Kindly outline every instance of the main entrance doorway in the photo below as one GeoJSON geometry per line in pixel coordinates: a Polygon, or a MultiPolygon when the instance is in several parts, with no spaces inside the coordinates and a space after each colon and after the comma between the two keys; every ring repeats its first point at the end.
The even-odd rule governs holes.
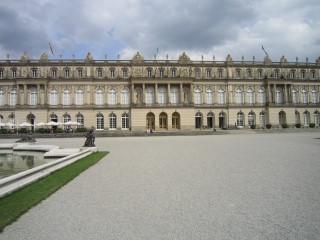
{"type": "Polygon", "coordinates": [[[159,128],[162,129],[167,129],[167,114],[163,112],[161,114],[160,112],[159,119],[159,128]]]}

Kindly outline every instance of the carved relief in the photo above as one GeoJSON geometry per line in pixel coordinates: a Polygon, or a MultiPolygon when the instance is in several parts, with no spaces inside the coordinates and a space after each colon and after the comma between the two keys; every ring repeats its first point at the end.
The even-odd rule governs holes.
{"type": "Polygon", "coordinates": [[[143,68],[141,67],[134,67],[133,70],[133,77],[143,77],[143,68]]]}

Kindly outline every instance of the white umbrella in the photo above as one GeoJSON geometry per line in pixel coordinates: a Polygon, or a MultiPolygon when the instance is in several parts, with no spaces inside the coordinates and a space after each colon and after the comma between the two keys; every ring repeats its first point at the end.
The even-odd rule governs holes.
{"type": "Polygon", "coordinates": [[[9,122],[5,124],[5,126],[10,127],[15,127],[15,124],[11,122],[9,122]]]}
{"type": "Polygon", "coordinates": [[[0,123],[0,127],[6,126],[6,124],[1,122],[0,123]]]}
{"type": "Polygon", "coordinates": [[[80,125],[80,123],[72,121],[67,121],[69,122],[65,122],[64,125],[80,125]]]}
{"type": "Polygon", "coordinates": [[[50,126],[57,126],[62,124],[58,122],[50,121],[52,122],[49,122],[45,125],[50,126]]]}
{"type": "Polygon", "coordinates": [[[35,125],[41,127],[42,126],[46,126],[46,123],[42,122],[40,122],[35,125]]]}
{"type": "Polygon", "coordinates": [[[19,127],[30,127],[33,125],[31,124],[26,122],[22,122],[24,123],[19,124],[19,127]]]}

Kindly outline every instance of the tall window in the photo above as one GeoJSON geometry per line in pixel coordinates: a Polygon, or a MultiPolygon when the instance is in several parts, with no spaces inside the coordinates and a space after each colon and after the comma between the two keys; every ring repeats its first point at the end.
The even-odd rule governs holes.
{"type": "Polygon", "coordinates": [[[84,94],[82,89],[78,89],[77,91],[76,89],[76,105],[78,106],[82,106],[84,103],[84,94]]]}
{"type": "Polygon", "coordinates": [[[312,89],[311,93],[312,103],[315,104],[319,103],[319,94],[317,90],[316,89],[312,89]]]}
{"type": "Polygon", "coordinates": [[[195,119],[195,128],[202,128],[203,118],[201,113],[199,111],[197,114],[196,112],[195,119]]]}
{"type": "Polygon", "coordinates": [[[163,69],[159,69],[159,77],[164,77],[164,70],[163,69]]]}
{"type": "Polygon", "coordinates": [[[223,71],[224,70],[220,69],[218,71],[218,78],[223,78],[223,71]]]}
{"type": "Polygon", "coordinates": [[[171,72],[171,77],[176,77],[176,69],[172,69],[171,72]]]}
{"type": "Polygon", "coordinates": [[[246,98],[247,104],[251,104],[250,105],[254,104],[254,93],[252,89],[250,88],[249,88],[246,93],[246,98]]]}
{"type": "Polygon", "coordinates": [[[275,71],[274,69],[274,76],[275,78],[279,78],[279,74],[280,76],[279,71],[277,68],[275,71]]]}
{"type": "Polygon", "coordinates": [[[12,78],[16,78],[17,76],[17,71],[18,70],[14,69],[12,71],[12,78]]]}
{"type": "Polygon", "coordinates": [[[283,93],[281,88],[279,87],[277,87],[276,90],[275,94],[276,96],[276,103],[278,104],[282,104],[283,102],[283,93]]]}
{"type": "Polygon", "coordinates": [[[255,116],[254,112],[250,111],[248,115],[248,125],[250,126],[255,125],[255,116]]]}
{"type": "Polygon", "coordinates": [[[243,114],[244,116],[243,111],[242,113],[241,111],[237,113],[237,122],[236,123],[238,127],[243,127],[244,125],[244,118],[243,114]]]}
{"type": "Polygon", "coordinates": [[[83,70],[82,69],[78,69],[77,72],[78,77],[81,78],[83,77],[83,70]]]}
{"type": "Polygon", "coordinates": [[[57,76],[57,70],[56,69],[52,69],[51,73],[52,77],[52,78],[56,78],[57,76]]]}
{"type": "Polygon", "coordinates": [[[320,120],[320,115],[319,111],[315,111],[313,115],[315,125],[318,126],[319,126],[320,120]]]}
{"type": "Polygon", "coordinates": [[[207,88],[206,91],[206,103],[210,105],[214,104],[213,103],[213,97],[214,99],[213,94],[213,90],[211,88],[207,88]]]}
{"type": "Polygon", "coordinates": [[[147,77],[152,77],[152,69],[147,69],[147,77]]]}
{"type": "Polygon", "coordinates": [[[235,92],[235,103],[238,104],[242,104],[243,102],[243,92],[242,88],[237,88],[235,92]]]}
{"type": "Polygon", "coordinates": [[[296,76],[295,71],[296,70],[291,70],[290,73],[290,77],[291,79],[295,79],[296,76]]]}
{"type": "Polygon", "coordinates": [[[102,69],[98,69],[97,72],[97,76],[98,78],[102,78],[103,74],[102,73],[102,69]]]}
{"type": "Polygon", "coordinates": [[[30,89],[29,98],[29,103],[32,107],[33,106],[37,105],[37,90],[36,88],[32,88],[30,89]]]}
{"type": "Polygon", "coordinates": [[[218,92],[218,104],[225,104],[225,93],[224,89],[219,89],[218,92]]]}
{"type": "Polygon", "coordinates": [[[84,127],[84,118],[82,114],[78,114],[76,117],[76,121],[79,125],[77,126],[81,127],[84,127]]]}
{"type": "Polygon", "coordinates": [[[263,105],[264,103],[265,105],[266,99],[265,94],[265,90],[262,86],[260,89],[259,87],[258,94],[258,98],[259,104],[263,105]]]}
{"type": "Polygon", "coordinates": [[[237,69],[235,72],[235,74],[236,78],[240,78],[241,76],[241,70],[237,69]]]}
{"type": "Polygon", "coordinates": [[[71,118],[69,114],[65,114],[63,117],[63,123],[66,123],[71,121],[71,118]]]}
{"type": "Polygon", "coordinates": [[[68,78],[70,77],[70,69],[65,69],[65,77],[68,78]]]}
{"type": "Polygon", "coordinates": [[[37,69],[32,69],[32,77],[35,78],[37,77],[37,69]]]}
{"type": "Polygon", "coordinates": [[[198,105],[202,103],[201,98],[201,90],[198,88],[197,87],[194,91],[194,104],[198,105]]]}
{"type": "Polygon", "coordinates": [[[16,89],[12,89],[9,93],[9,105],[11,106],[15,106],[17,102],[17,91],[16,89]]]}
{"type": "Polygon", "coordinates": [[[179,89],[177,87],[173,87],[170,89],[171,93],[171,104],[175,105],[178,104],[179,104],[179,89]]]}
{"type": "Polygon", "coordinates": [[[316,72],[315,71],[311,71],[311,79],[315,79],[316,77],[316,72]]]}
{"type": "Polygon", "coordinates": [[[122,70],[123,76],[125,78],[129,77],[128,76],[128,68],[127,70],[126,68],[122,70]]]}
{"type": "Polygon", "coordinates": [[[129,122],[129,115],[127,113],[123,113],[122,116],[122,129],[129,129],[129,125],[130,127],[129,122]]]}
{"type": "Polygon", "coordinates": [[[308,102],[308,93],[307,89],[303,88],[301,91],[301,101],[303,104],[307,104],[308,102]]]}
{"type": "Polygon", "coordinates": [[[117,119],[115,114],[113,113],[112,112],[109,116],[109,129],[111,130],[115,130],[117,126],[116,123],[117,119]]]}
{"type": "Polygon", "coordinates": [[[158,101],[159,105],[165,105],[167,102],[167,91],[165,87],[159,87],[158,90],[158,101]]]}
{"type": "Polygon", "coordinates": [[[108,94],[109,100],[108,98],[109,105],[116,105],[116,90],[113,88],[109,90],[108,94]]]}
{"type": "Polygon", "coordinates": [[[3,78],[4,77],[4,73],[3,69],[0,69],[0,78],[3,78]]]}
{"type": "Polygon", "coordinates": [[[260,68],[257,72],[258,74],[258,78],[260,78],[260,80],[263,76],[263,72],[260,68]]]}
{"type": "Polygon", "coordinates": [[[52,106],[56,106],[58,103],[58,94],[57,90],[54,89],[50,91],[50,105],[52,106]]]}
{"type": "Polygon", "coordinates": [[[101,105],[99,106],[103,105],[103,93],[104,93],[102,89],[101,90],[100,88],[96,90],[96,105],[101,105]]]}
{"type": "Polygon", "coordinates": [[[307,111],[306,110],[303,114],[304,126],[309,126],[310,122],[310,113],[307,111]]]}
{"type": "Polygon", "coordinates": [[[297,111],[295,111],[295,124],[300,124],[300,113],[297,111]]]}
{"type": "Polygon", "coordinates": [[[252,70],[251,69],[247,69],[246,72],[246,74],[248,78],[252,78],[252,70]]]}
{"type": "Polygon", "coordinates": [[[125,88],[121,91],[121,104],[124,105],[129,105],[130,101],[129,100],[129,90],[125,88]]]}
{"type": "Polygon", "coordinates": [[[306,71],[305,70],[301,70],[300,73],[301,78],[304,79],[306,78],[306,71]]]}
{"type": "Polygon", "coordinates": [[[211,69],[207,69],[206,72],[206,76],[207,78],[211,78],[212,77],[212,73],[211,69]]]}
{"type": "Polygon", "coordinates": [[[279,125],[286,124],[286,115],[284,111],[280,111],[278,115],[279,121],[279,125]]]}
{"type": "Polygon", "coordinates": [[[200,78],[200,70],[201,69],[197,68],[195,70],[195,78],[200,78]]]}
{"type": "Polygon", "coordinates": [[[154,104],[154,88],[152,87],[147,87],[146,90],[146,104],[150,106],[154,104]]]}
{"type": "Polygon", "coordinates": [[[259,113],[259,123],[260,127],[265,127],[266,125],[266,116],[264,112],[263,111],[259,113]]]}
{"type": "Polygon", "coordinates": [[[69,106],[71,103],[71,91],[69,89],[65,89],[63,92],[63,105],[65,106],[69,106]]]}
{"type": "Polygon", "coordinates": [[[298,104],[298,92],[294,87],[292,90],[292,103],[297,104],[298,104]]]}
{"type": "Polygon", "coordinates": [[[97,121],[96,129],[99,130],[103,130],[104,128],[104,117],[100,112],[96,117],[96,123],[97,121]]]}
{"type": "Polygon", "coordinates": [[[0,89],[0,106],[4,106],[5,102],[5,91],[2,89],[0,89]]]}
{"type": "Polygon", "coordinates": [[[110,69],[110,77],[113,78],[115,77],[115,70],[114,69],[110,69]]]}

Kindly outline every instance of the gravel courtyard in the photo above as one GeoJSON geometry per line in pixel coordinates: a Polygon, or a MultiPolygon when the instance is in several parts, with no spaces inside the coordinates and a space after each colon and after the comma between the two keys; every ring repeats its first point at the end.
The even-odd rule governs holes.
{"type": "MultiPolygon", "coordinates": [[[[37,206],[32,209],[0,234],[0,239],[21,240],[49,240],[110,239],[147,240],[170,239],[178,240],[231,239],[320,239],[320,132],[314,133],[258,134],[236,134],[203,136],[139,137],[97,138],[96,143],[100,151],[104,150],[111,151],[105,158],[37,206]]],[[[84,143],[85,138],[65,138],[63,139],[37,139],[40,144],[53,144],[64,148],[71,147],[81,147],[84,143]]],[[[14,142],[14,139],[0,139],[0,143],[14,142]]]]}

